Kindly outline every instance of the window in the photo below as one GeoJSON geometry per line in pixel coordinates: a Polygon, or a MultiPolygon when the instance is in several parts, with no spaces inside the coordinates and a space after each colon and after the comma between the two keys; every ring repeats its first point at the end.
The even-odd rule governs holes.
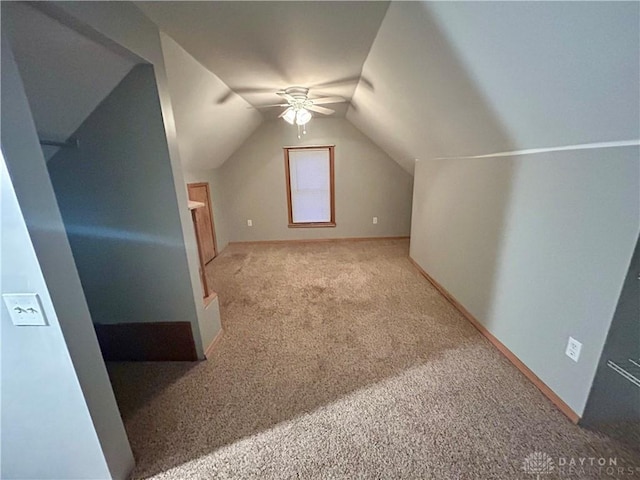
{"type": "Polygon", "coordinates": [[[286,178],[289,227],[335,227],[334,174],[334,146],[316,146],[312,147],[288,147],[284,149],[286,178]]]}

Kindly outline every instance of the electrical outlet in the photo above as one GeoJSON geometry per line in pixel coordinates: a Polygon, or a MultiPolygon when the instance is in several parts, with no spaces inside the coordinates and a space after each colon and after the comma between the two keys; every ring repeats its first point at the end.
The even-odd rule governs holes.
{"type": "Polygon", "coordinates": [[[17,326],[47,326],[47,321],[37,295],[34,292],[29,294],[2,294],[3,299],[13,324],[17,326]]]}
{"type": "Polygon", "coordinates": [[[247,225],[250,227],[252,227],[252,220],[250,219],[247,220],[247,225]]]}
{"type": "Polygon", "coordinates": [[[373,218],[373,224],[377,224],[378,222],[378,218],[379,217],[375,216],[373,218]]]}
{"type": "Polygon", "coordinates": [[[565,354],[570,358],[576,362],[578,362],[581,350],[582,344],[574,338],[570,336],[568,342],[565,354]]]}

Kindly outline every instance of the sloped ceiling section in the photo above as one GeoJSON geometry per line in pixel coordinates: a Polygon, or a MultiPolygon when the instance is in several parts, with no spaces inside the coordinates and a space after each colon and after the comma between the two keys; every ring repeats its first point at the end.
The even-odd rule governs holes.
{"type": "Polygon", "coordinates": [[[637,139],[640,128],[638,91],[640,38],[638,34],[639,4],[634,2],[392,2],[363,68],[363,77],[372,80],[358,85],[346,118],[375,141],[409,172],[413,171],[414,159],[476,155],[524,149],[637,139]]]}
{"type": "MultiPolygon", "coordinates": [[[[113,52],[65,26],[36,9],[22,2],[2,2],[2,29],[7,32],[14,52],[36,126],[41,139],[64,141],[75,131],[96,107],[126,75],[135,66],[134,62],[113,52]]],[[[56,147],[44,147],[45,156],[50,159],[57,150],[56,147]]]]}
{"type": "MultiPolygon", "coordinates": [[[[135,3],[141,10],[203,65],[254,106],[282,103],[282,99],[275,92],[291,86],[311,87],[311,95],[338,95],[350,99],[360,78],[361,69],[387,9],[389,1],[329,1],[296,1],[292,2],[264,1],[235,2],[215,1],[153,1],[135,3]]],[[[260,111],[266,118],[275,118],[283,109],[277,107],[260,111]]],[[[336,116],[345,116],[346,104],[335,104],[336,116]]],[[[217,100],[225,102],[224,95],[217,100]]]]}
{"type": "Polygon", "coordinates": [[[166,34],[161,33],[161,40],[175,120],[181,159],[184,168],[194,170],[204,170],[219,167],[237,149],[262,121],[261,114],[236,93],[229,94],[229,87],[221,80],[202,65],[166,34]],[[217,101],[222,96],[226,97],[225,103],[217,101]]]}

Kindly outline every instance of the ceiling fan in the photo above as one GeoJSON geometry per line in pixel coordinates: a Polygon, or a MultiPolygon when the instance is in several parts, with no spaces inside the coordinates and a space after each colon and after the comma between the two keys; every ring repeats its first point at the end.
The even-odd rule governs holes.
{"type": "Polygon", "coordinates": [[[311,120],[312,116],[311,111],[325,115],[335,114],[335,110],[325,107],[319,105],[348,102],[345,98],[337,96],[327,97],[309,98],[309,89],[304,87],[291,87],[274,93],[286,99],[287,103],[276,104],[261,106],[257,108],[280,107],[287,107],[278,117],[283,119],[293,126],[294,123],[299,126],[303,126],[311,120]]]}

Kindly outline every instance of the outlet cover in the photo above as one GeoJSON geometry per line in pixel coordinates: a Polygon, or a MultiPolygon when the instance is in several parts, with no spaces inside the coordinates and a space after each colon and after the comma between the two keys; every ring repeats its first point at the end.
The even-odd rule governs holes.
{"type": "Polygon", "coordinates": [[[377,224],[378,222],[378,218],[379,217],[375,216],[373,218],[373,224],[377,224]]]}
{"type": "Polygon", "coordinates": [[[13,324],[17,326],[44,326],[48,325],[47,321],[39,300],[37,294],[33,293],[27,294],[3,294],[2,296],[6,307],[9,313],[13,324]]]}
{"type": "Polygon", "coordinates": [[[250,227],[252,227],[252,220],[250,219],[247,220],[247,225],[250,227]]]}
{"type": "Polygon", "coordinates": [[[567,356],[576,362],[578,362],[581,350],[582,344],[578,341],[572,337],[569,337],[567,347],[565,352],[567,356]]]}

